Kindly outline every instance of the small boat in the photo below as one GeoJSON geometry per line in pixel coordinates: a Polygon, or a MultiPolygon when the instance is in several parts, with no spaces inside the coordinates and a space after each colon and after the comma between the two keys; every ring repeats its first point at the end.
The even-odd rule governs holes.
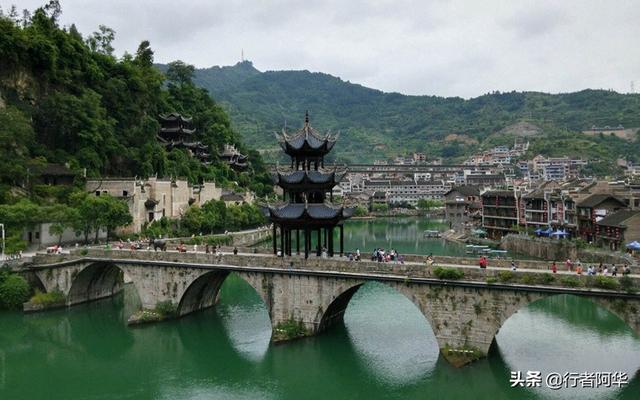
{"type": "Polygon", "coordinates": [[[441,237],[441,233],[439,231],[435,230],[425,230],[423,233],[423,237],[426,238],[439,238],[441,237]]]}

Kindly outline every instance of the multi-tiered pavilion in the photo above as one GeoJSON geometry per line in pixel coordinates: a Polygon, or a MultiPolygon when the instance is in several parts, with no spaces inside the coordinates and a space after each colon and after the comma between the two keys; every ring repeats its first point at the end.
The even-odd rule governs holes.
{"type": "Polygon", "coordinates": [[[314,250],[319,257],[324,251],[329,256],[334,256],[334,234],[336,227],[339,231],[339,254],[343,254],[344,233],[343,222],[353,214],[353,209],[333,204],[332,190],[340,181],[347,172],[324,168],[324,158],[332,149],[338,137],[329,134],[323,135],[310,126],[308,112],[305,116],[304,127],[293,134],[288,134],[285,130],[277,137],[282,148],[291,159],[291,168],[285,172],[277,168],[273,177],[275,183],[283,189],[284,204],[276,206],[267,206],[264,212],[273,224],[273,254],[291,255],[295,236],[296,253],[300,254],[302,243],[305,259],[314,250]]]}
{"type": "Polygon", "coordinates": [[[211,162],[211,156],[208,151],[208,147],[201,142],[193,138],[196,130],[192,126],[192,118],[186,117],[178,113],[171,113],[166,115],[160,115],[159,119],[160,125],[160,129],[158,133],[158,139],[165,147],[169,151],[175,148],[184,149],[191,155],[207,166],[211,162]]]}

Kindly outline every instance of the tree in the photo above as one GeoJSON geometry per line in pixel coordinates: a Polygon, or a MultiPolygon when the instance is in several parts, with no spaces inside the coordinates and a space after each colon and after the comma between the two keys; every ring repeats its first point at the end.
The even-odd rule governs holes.
{"type": "Polygon", "coordinates": [[[111,56],[114,50],[112,43],[115,38],[115,31],[111,28],[104,25],[99,25],[98,31],[93,32],[93,33],[87,40],[87,44],[92,51],[106,55],[111,56]]]}
{"type": "Polygon", "coordinates": [[[28,144],[33,142],[34,136],[33,130],[30,122],[23,112],[12,106],[4,108],[0,108],[0,182],[18,186],[26,178],[27,172],[27,164],[29,153],[28,144]]]}
{"type": "Polygon", "coordinates": [[[140,44],[136,52],[136,55],[134,61],[140,66],[145,68],[149,68],[153,66],[153,59],[154,53],[150,47],[150,44],[148,40],[143,40],[140,44]]]}
{"type": "Polygon", "coordinates": [[[167,78],[169,82],[180,85],[181,87],[187,85],[192,85],[192,79],[196,68],[192,65],[187,64],[180,60],[178,60],[168,64],[168,69],[166,73],[167,78]]]}
{"type": "MultiPolygon", "coordinates": [[[[120,200],[107,195],[99,196],[100,209],[99,224],[106,229],[107,235],[106,240],[109,241],[110,235],[113,231],[119,227],[127,226],[132,223],[132,217],[126,204],[120,200]]],[[[98,235],[96,231],[96,242],[98,235]]]]}

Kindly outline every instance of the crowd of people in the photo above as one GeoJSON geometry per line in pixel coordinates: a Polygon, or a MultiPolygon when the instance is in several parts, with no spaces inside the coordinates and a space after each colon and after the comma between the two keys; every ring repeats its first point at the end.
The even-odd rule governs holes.
{"type": "Polygon", "coordinates": [[[383,248],[377,248],[372,252],[371,259],[372,261],[383,262],[398,262],[404,264],[404,257],[398,253],[395,249],[386,250],[383,248]]]}
{"type": "MultiPolygon", "coordinates": [[[[582,264],[579,260],[573,261],[571,259],[567,259],[565,263],[567,271],[574,271],[575,269],[576,274],[581,275],[584,273],[589,276],[603,275],[604,276],[618,276],[619,271],[624,275],[631,275],[631,270],[630,266],[626,264],[619,269],[617,265],[613,264],[609,265],[601,263],[596,267],[594,264],[587,267],[586,271],[584,271],[582,264]]],[[[551,268],[554,273],[557,272],[557,263],[554,261],[551,268]]]]}

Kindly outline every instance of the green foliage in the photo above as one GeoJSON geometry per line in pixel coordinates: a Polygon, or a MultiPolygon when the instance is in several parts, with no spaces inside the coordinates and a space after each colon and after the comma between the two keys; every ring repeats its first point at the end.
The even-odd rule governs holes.
{"type": "Polygon", "coordinates": [[[505,283],[513,281],[515,278],[515,274],[511,271],[500,271],[498,274],[497,278],[500,282],[505,283]]]}
{"type": "Polygon", "coordinates": [[[555,277],[553,274],[549,273],[545,273],[541,274],[536,274],[537,282],[541,284],[550,284],[554,282],[555,281],[555,277]]]}
{"type": "Polygon", "coordinates": [[[373,212],[388,212],[390,207],[389,206],[389,205],[385,203],[386,204],[373,204],[372,209],[373,212]]]}
{"type": "Polygon", "coordinates": [[[355,208],[353,216],[354,215],[356,217],[362,217],[368,215],[368,210],[366,207],[359,205],[355,208]]]}
{"type": "Polygon", "coordinates": [[[301,320],[297,321],[292,318],[288,320],[277,324],[274,330],[274,340],[290,340],[302,337],[307,336],[309,333],[304,324],[301,320]]]}
{"type": "Polygon", "coordinates": [[[622,276],[619,280],[619,284],[621,289],[627,292],[631,293],[635,292],[635,287],[633,279],[628,276],[622,276]]]}
{"type": "MultiPolygon", "coordinates": [[[[29,161],[37,158],[43,162],[70,163],[74,169],[87,168],[87,176],[183,176],[192,183],[215,180],[220,186],[238,185],[254,191],[260,196],[271,193],[270,178],[258,153],[247,150],[241,142],[239,135],[232,129],[227,115],[205,90],[195,87],[191,81],[193,67],[177,61],[168,72],[169,81],[165,84],[163,74],[153,67],[153,52],[148,41],[141,42],[134,56],[126,54],[120,60],[113,55],[114,30],[102,25],[84,41],[73,24],[69,29],[60,27],[57,22],[61,9],[55,0],[33,12],[33,17],[22,20],[0,15],[0,60],[0,91],[5,107],[0,108],[0,184],[15,186],[26,181],[29,161]],[[157,115],[174,111],[192,116],[196,130],[196,138],[208,146],[213,157],[211,165],[203,165],[180,150],[166,151],[156,138],[158,127],[157,115]],[[248,173],[235,172],[217,156],[225,143],[233,144],[250,157],[252,168],[248,173]]],[[[5,191],[0,190],[1,197],[5,197],[5,191]]]]}
{"type": "Polygon", "coordinates": [[[599,275],[594,278],[592,282],[591,281],[592,286],[599,288],[611,290],[616,290],[619,288],[619,284],[617,280],[615,278],[606,276],[599,275]]]}
{"type": "Polygon", "coordinates": [[[31,297],[30,302],[34,304],[39,305],[46,307],[54,306],[59,305],[64,305],[66,301],[65,295],[60,291],[54,291],[46,293],[43,293],[39,291],[35,291],[37,292],[31,297]]]}
{"type": "Polygon", "coordinates": [[[486,282],[486,283],[490,284],[494,284],[498,282],[498,279],[496,277],[488,276],[487,275],[486,282]]]}
{"type": "Polygon", "coordinates": [[[442,207],[444,204],[444,202],[440,200],[428,199],[419,199],[417,205],[418,209],[422,210],[423,211],[428,211],[434,208],[442,207]]]}
{"type": "Polygon", "coordinates": [[[568,276],[566,277],[562,277],[560,280],[562,286],[573,288],[573,287],[577,287],[581,286],[581,284],[580,280],[575,277],[568,276]]]}
{"type": "Polygon", "coordinates": [[[433,274],[439,279],[458,280],[464,278],[464,273],[462,270],[455,268],[449,268],[437,267],[433,269],[433,274]]]}
{"type": "Polygon", "coordinates": [[[16,274],[0,273],[0,309],[19,309],[22,305],[25,302],[29,299],[30,287],[26,280],[22,277],[16,274]]]}
{"type": "Polygon", "coordinates": [[[162,301],[157,303],[154,311],[164,318],[171,317],[175,316],[177,311],[177,305],[172,302],[173,301],[168,300],[166,301],[162,301]]]}

